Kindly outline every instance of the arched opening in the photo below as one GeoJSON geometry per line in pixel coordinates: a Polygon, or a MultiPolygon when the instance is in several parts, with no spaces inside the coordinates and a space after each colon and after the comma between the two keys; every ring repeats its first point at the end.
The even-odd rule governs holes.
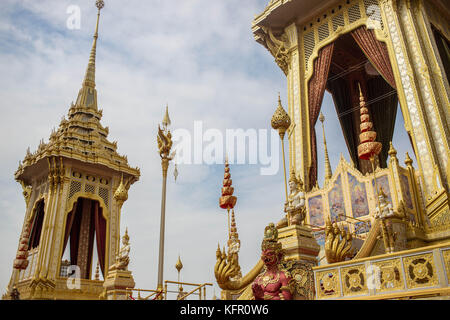
{"type": "MultiPolygon", "coordinates": [[[[78,266],[80,273],[80,278],[85,279],[94,279],[96,262],[98,262],[103,278],[105,273],[106,243],[106,229],[107,223],[103,216],[101,207],[99,201],[80,197],[74,204],[72,210],[67,214],[63,248],[62,259],[69,262],[62,265],[66,267],[70,266],[78,266]]],[[[61,276],[68,276],[63,271],[61,276]]]]}
{"type": "Polygon", "coordinates": [[[35,205],[31,230],[29,242],[28,246],[29,250],[35,249],[39,246],[41,234],[42,232],[42,228],[45,212],[45,206],[44,199],[40,199],[35,205]]]}
{"type": "MultiPolygon", "coordinates": [[[[320,126],[318,120],[325,93],[330,94],[325,101],[331,97],[334,105],[345,142],[349,157],[359,171],[364,174],[371,172],[372,168],[370,161],[359,159],[357,149],[359,144],[360,124],[360,114],[359,101],[360,97],[359,84],[370,113],[370,119],[373,124],[373,129],[377,134],[376,140],[382,143],[383,149],[375,160],[377,165],[386,169],[390,142],[393,141],[394,131],[399,106],[393,69],[390,62],[387,46],[384,42],[377,40],[374,31],[362,26],[341,36],[333,42],[320,49],[317,58],[314,62],[314,70],[308,85],[308,101],[310,122],[313,126],[311,132],[312,160],[309,172],[309,189],[316,184],[318,176],[316,124],[320,126]]],[[[329,135],[328,140],[332,142],[335,137],[329,135]]]]}

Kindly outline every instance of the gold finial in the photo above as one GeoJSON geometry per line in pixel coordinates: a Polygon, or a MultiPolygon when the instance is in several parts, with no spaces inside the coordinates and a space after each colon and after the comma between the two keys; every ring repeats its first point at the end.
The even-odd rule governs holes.
{"type": "Polygon", "coordinates": [[[410,157],[408,152],[406,152],[405,159],[405,165],[410,166],[412,165],[413,161],[410,157]]]}
{"type": "Polygon", "coordinates": [[[325,185],[327,184],[332,177],[332,171],[328,153],[324,125],[325,118],[322,112],[321,111],[319,118],[319,119],[322,124],[323,134],[324,148],[325,168],[325,185]]]}
{"type": "Polygon", "coordinates": [[[96,7],[97,7],[99,11],[104,7],[104,1],[102,0],[97,0],[96,3],[96,7]]]}
{"type": "Polygon", "coordinates": [[[125,202],[128,198],[128,192],[123,182],[123,174],[122,174],[120,183],[114,194],[114,199],[119,202],[125,202]]]}
{"type": "Polygon", "coordinates": [[[393,146],[392,140],[390,143],[390,148],[388,152],[388,153],[391,158],[395,158],[397,154],[397,151],[393,146]]]}
{"type": "Polygon", "coordinates": [[[171,125],[171,122],[168,111],[168,105],[167,103],[165,113],[162,123],[165,128],[166,128],[171,125]]]}
{"type": "Polygon", "coordinates": [[[320,112],[320,114],[319,119],[321,123],[322,121],[322,125],[323,123],[325,119],[325,118],[322,112],[320,112]]]}
{"type": "Polygon", "coordinates": [[[97,262],[96,270],[95,275],[95,280],[97,280],[98,282],[99,278],[99,262],[97,262]]]}
{"type": "Polygon", "coordinates": [[[286,174],[285,156],[284,149],[284,137],[286,132],[291,124],[291,120],[289,116],[283,108],[281,102],[280,94],[278,94],[278,106],[271,120],[271,125],[273,129],[278,130],[282,145],[283,164],[283,168],[285,187],[285,193],[286,201],[288,201],[287,181],[286,174]]]}
{"type": "Polygon", "coordinates": [[[276,110],[271,120],[271,125],[273,129],[278,130],[279,134],[282,140],[284,137],[285,133],[290,126],[291,124],[291,119],[282,106],[281,101],[280,94],[278,97],[278,105],[276,110]]]}
{"type": "Polygon", "coordinates": [[[178,273],[180,272],[183,267],[183,265],[181,261],[180,256],[178,256],[178,259],[176,263],[175,268],[177,269],[178,273]]]}

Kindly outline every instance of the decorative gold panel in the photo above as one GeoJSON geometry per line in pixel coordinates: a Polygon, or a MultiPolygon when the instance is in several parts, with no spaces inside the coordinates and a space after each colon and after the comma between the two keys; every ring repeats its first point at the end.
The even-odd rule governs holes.
{"type": "Polygon", "coordinates": [[[375,288],[377,292],[384,292],[391,291],[400,290],[404,288],[404,281],[402,273],[401,263],[400,259],[392,259],[373,263],[374,268],[373,269],[376,282],[376,288],[375,288]]]}
{"type": "Polygon", "coordinates": [[[432,252],[420,255],[407,257],[404,258],[404,266],[406,278],[407,285],[409,289],[416,288],[429,287],[438,285],[438,278],[432,252]]]}
{"type": "Polygon", "coordinates": [[[81,191],[81,182],[74,180],[72,180],[70,186],[68,198],[70,199],[75,194],[81,191]]]}
{"type": "Polygon", "coordinates": [[[367,281],[366,278],[365,265],[357,265],[344,268],[341,269],[341,273],[343,286],[343,290],[344,296],[350,296],[366,294],[368,293],[367,281]]]}
{"type": "Polygon", "coordinates": [[[450,250],[446,250],[442,252],[444,260],[444,262],[446,273],[447,282],[449,285],[450,281],[450,250]]]}
{"type": "Polygon", "coordinates": [[[316,285],[317,291],[317,295],[319,299],[339,297],[340,295],[340,286],[339,282],[338,269],[332,269],[334,270],[329,270],[321,272],[317,272],[316,275],[317,282],[316,285]]]}

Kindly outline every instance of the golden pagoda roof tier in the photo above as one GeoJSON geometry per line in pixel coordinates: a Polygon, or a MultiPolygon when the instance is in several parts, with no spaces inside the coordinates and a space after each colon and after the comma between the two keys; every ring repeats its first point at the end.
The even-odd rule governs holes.
{"type": "Polygon", "coordinates": [[[68,112],[68,118],[63,118],[60,123],[58,129],[53,131],[50,136],[48,143],[41,142],[37,150],[33,153],[28,149],[24,160],[20,163],[15,175],[16,180],[27,181],[31,172],[33,172],[38,168],[45,170],[47,161],[41,163],[41,160],[52,157],[60,157],[80,161],[86,164],[99,165],[120,173],[124,173],[134,177],[133,182],[138,180],[140,175],[140,168],[131,168],[128,163],[127,157],[117,153],[117,142],[110,142],[107,138],[109,131],[109,127],[103,127],[100,122],[103,112],[98,109],[97,100],[97,91],[95,88],[95,70],[96,50],[98,35],[98,31],[100,16],[100,11],[104,5],[103,0],[97,0],[96,5],[98,12],[94,38],[84,79],[81,88],[78,93],[76,104],[72,103],[68,112]]]}

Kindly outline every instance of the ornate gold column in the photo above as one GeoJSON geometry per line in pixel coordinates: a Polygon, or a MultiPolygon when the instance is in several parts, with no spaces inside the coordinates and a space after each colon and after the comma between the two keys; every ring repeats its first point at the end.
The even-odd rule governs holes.
{"type": "MultiPolygon", "coordinates": [[[[433,135],[429,119],[426,113],[431,112],[430,117],[434,117],[432,102],[429,101],[430,97],[422,97],[421,87],[424,86],[423,90],[427,90],[426,80],[422,77],[429,72],[422,64],[422,70],[418,69],[417,62],[419,58],[419,51],[417,40],[412,33],[412,27],[410,23],[407,3],[403,0],[380,0],[383,19],[386,23],[390,43],[388,47],[390,51],[391,59],[396,81],[400,104],[405,121],[405,126],[413,142],[414,149],[422,177],[421,182],[422,187],[425,198],[431,197],[435,191],[434,181],[436,181],[435,169],[438,159],[436,152],[436,147],[438,142],[433,135]]],[[[439,175],[442,183],[442,175],[439,175]]]]}

